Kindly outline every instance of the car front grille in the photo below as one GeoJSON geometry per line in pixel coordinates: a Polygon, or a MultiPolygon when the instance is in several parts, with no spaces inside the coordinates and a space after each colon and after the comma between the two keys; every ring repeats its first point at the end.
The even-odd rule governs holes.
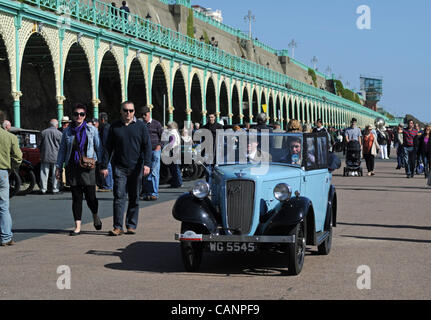
{"type": "Polygon", "coordinates": [[[234,234],[249,234],[253,220],[255,183],[254,181],[246,180],[229,180],[226,185],[226,197],[227,217],[228,227],[234,234]]]}

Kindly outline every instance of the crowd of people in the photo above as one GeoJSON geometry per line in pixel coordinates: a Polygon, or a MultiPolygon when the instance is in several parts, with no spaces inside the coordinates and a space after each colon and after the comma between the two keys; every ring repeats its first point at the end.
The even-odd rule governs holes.
{"type": "MultiPolygon", "coordinates": [[[[215,142],[217,130],[226,127],[218,121],[215,114],[208,114],[208,122],[204,125],[197,123],[191,124],[179,131],[178,123],[171,121],[164,129],[161,123],[151,117],[151,106],[144,106],[137,111],[132,101],[125,101],[120,108],[121,118],[109,124],[107,113],[100,113],[98,119],[88,117],[86,105],[78,103],[73,106],[72,120],[65,115],[61,120],[61,127],[56,119],[51,119],[48,128],[42,131],[39,145],[41,158],[40,177],[41,181],[40,194],[46,194],[48,190],[48,180],[51,179],[52,194],[60,194],[60,181],[68,185],[72,195],[72,210],[76,228],[70,232],[71,237],[81,234],[82,206],[84,198],[93,215],[93,223],[96,230],[101,230],[102,223],[98,215],[98,200],[95,192],[113,192],[113,228],[109,235],[135,234],[138,223],[139,200],[152,201],[158,200],[161,161],[163,150],[167,145],[171,149],[190,141],[194,133],[201,128],[209,130],[215,142]]],[[[427,179],[431,168],[431,148],[430,135],[431,129],[429,125],[422,129],[410,119],[406,128],[401,124],[394,129],[368,124],[362,131],[357,125],[357,120],[353,117],[350,127],[343,129],[325,128],[321,119],[316,120],[314,127],[294,119],[288,122],[286,130],[282,130],[279,122],[269,125],[266,113],[260,113],[255,117],[256,124],[245,123],[241,125],[230,126],[229,130],[267,130],[271,132],[324,132],[328,135],[329,151],[344,152],[351,141],[358,141],[370,176],[374,175],[374,159],[380,154],[381,159],[389,159],[391,147],[397,150],[397,169],[405,168],[407,178],[423,172],[427,179]]],[[[2,246],[14,244],[11,229],[12,223],[9,211],[9,172],[18,168],[23,160],[16,135],[9,134],[10,122],[4,118],[4,114],[0,112],[1,123],[4,130],[0,130],[0,225],[2,246]]],[[[182,161],[174,161],[168,165],[172,177],[170,183],[171,188],[179,188],[183,184],[180,166],[182,161]]],[[[263,153],[257,145],[248,147],[255,153],[263,153]]],[[[207,172],[211,172],[212,166],[208,165],[207,172]]]]}

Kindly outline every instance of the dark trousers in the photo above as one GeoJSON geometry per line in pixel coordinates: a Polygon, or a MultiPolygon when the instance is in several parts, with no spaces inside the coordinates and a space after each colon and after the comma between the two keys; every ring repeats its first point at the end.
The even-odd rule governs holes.
{"type": "Polygon", "coordinates": [[[124,216],[125,209],[127,200],[128,200],[128,204],[126,216],[126,229],[137,229],[139,210],[139,195],[142,179],[142,168],[129,169],[117,167],[113,167],[114,184],[113,223],[113,228],[123,230],[124,216]]]}
{"type": "Polygon", "coordinates": [[[183,182],[182,180],[182,176],[181,169],[179,164],[171,163],[169,166],[170,172],[172,177],[170,182],[171,186],[176,188],[181,187],[183,182]]]}
{"type": "Polygon", "coordinates": [[[397,163],[399,167],[405,167],[404,158],[404,147],[401,145],[400,144],[397,148],[397,163]]]}
{"type": "Polygon", "coordinates": [[[364,154],[364,158],[366,162],[366,166],[369,173],[370,172],[374,171],[375,160],[375,156],[371,154],[364,154]]]}
{"type": "Polygon", "coordinates": [[[72,200],[72,209],[75,222],[76,221],[82,221],[82,208],[83,196],[85,195],[86,202],[89,208],[93,214],[98,214],[98,201],[96,197],[95,185],[91,186],[71,186],[72,200]]]}
{"type": "Polygon", "coordinates": [[[416,153],[417,153],[414,147],[404,147],[404,156],[405,170],[407,175],[409,176],[409,175],[413,176],[415,172],[416,158],[416,153]]]}
{"type": "Polygon", "coordinates": [[[421,156],[423,157],[424,168],[425,178],[428,178],[429,175],[431,170],[431,156],[425,155],[421,156]]]}

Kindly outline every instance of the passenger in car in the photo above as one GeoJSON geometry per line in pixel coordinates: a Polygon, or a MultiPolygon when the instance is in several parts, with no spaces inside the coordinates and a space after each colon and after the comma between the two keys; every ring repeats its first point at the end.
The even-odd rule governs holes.
{"type": "Polygon", "coordinates": [[[251,139],[248,141],[247,150],[247,157],[246,155],[247,162],[253,163],[268,162],[272,161],[272,158],[270,153],[264,151],[259,149],[258,146],[259,146],[259,142],[255,140],[251,139]]]}

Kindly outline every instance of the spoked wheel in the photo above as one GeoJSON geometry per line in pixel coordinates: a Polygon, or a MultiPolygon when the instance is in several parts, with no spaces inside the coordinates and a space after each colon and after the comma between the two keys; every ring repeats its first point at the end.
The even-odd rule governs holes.
{"type": "Polygon", "coordinates": [[[22,182],[20,188],[19,193],[20,195],[24,195],[28,194],[32,192],[36,184],[36,177],[33,171],[29,168],[20,168],[19,174],[22,182]]]}
{"type": "Polygon", "coordinates": [[[9,192],[9,196],[10,198],[17,194],[18,194],[19,191],[21,186],[21,179],[18,173],[14,170],[13,170],[10,175],[9,178],[9,186],[10,184],[9,192]]]}
{"type": "Polygon", "coordinates": [[[160,171],[159,184],[162,185],[168,183],[172,176],[171,174],[168,166],[161,163],[160,167],[160,171]]]}
{"type": "Polygon", "coordinates": [[[195,180],[197,177],[197,173],[198,169],[196,164],[185,164],[181,165],[182,176],[184,180],[188,181],[195,180]]]}
{"type": "Polygon", "coordinates": [[[290,231],[289,235],[295,235],[295,243],[289,244],[287,252],[288,254],[288,274],[293,275],[297,275],[301,272],[304,262],[305,255],[306,249],[306,237],[304,227],[304,222],[300,222],[290,231]]]}
{"type": "MultiPolygon", "coordinates": [[[[187,272],[198,272],[202,259],[203,251],[203,243],[199,242],[189,241],[181,241],[180,245],[181,247],[181,253],[184,266],[187,272]]],[[[193,231],[199,233],[192,225],[186,223],[182,223],[181,229],[181,233],[184,233],[186,231],[193,231]]]]}

